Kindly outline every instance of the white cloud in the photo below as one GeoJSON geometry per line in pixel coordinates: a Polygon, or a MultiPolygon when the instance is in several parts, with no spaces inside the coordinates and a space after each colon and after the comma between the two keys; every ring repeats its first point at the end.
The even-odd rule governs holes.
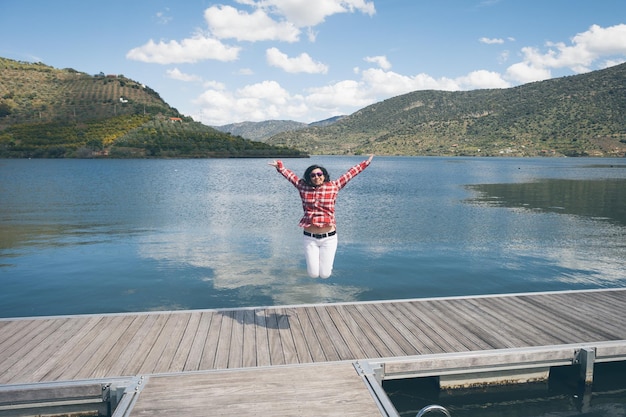
{"type": "Polygon", "coordinates": [[[367,57],[363,59],[367,62],[368,62],[377,64],[380,68],[384,70],[388,70],[392,67],[390,63],[385,56],[370,56],[372,57],[367,57]]]}
{"type": "Polygon", "coordinates": [[[292,23],[287,21],[277,22],[270,17],[262,9],[257,9],[251,14],[234,8],[230,6],[217,5],[219,6],[212,6],[205,10],[204,15],[206,21],[209,27],[210,32],[219,39],[233,38],[239,41],[265,41],[270,40],[290,42],[295,42],[299,40],[300,30],[292,23]]]}
{"type": "Polygon", "coordinates": [[[285,54],[281,52],[276,48],[271,48],[266,50],[266,58],[269,65],[280,68],[289,73],[319,73],[326,74],[328,71],[328,66],[318,62],[315,62],[308,54],[304,53],[295,58],[290,58],[285,54]]]}
{"type": "Polygon", "coordinates": [[[372,99],[380,97],[386,98],[406,93],[417,90],[431,89],[444,90],[454,90],[459,89],[458,84],[452,80],[444,77],[438,80],[426,74],[419,74],[412,76],[408,76],[389,71],[384,71],[380,69],[369,69],[362,72],[362,76],[363,88],[369,92],[368,96],[372,99]]]}
{"type": "Polygon", "coordinates": [[[483,37],[479,39],[479,42],[487,44],[503,44],[504,42],[504,40],[499,38],[491,38],[483,37]]]}
{"type": "Polygon", "coordinates": [[[506,50],[502,52],[499,54],[497,61],[502,64],[508,61],[510,55],[510,51],[506,50]]]}
{"type": "Polygon", "coordinates": [[[521,62],[510,66],[506,71],[506,77],[520,83],[525,83],[548,79],[551,77],[551,73],[549,69],[534,66],[526,62],[521,62]]]}
{"type": "Polygon", "coordinates": [[[127,53],[126,58],[128,59],[150,63],[168,64],[177,63],[193,63],[204,60],[211,59],[222,61],[232,61],[237,59],[241,48],[228,46],[215,39],[205,37],[201,35],[197,35],[192,38],[185,39],[181,42],[173,41],[156,43],[152,40],[148,41],[145,45],[132,49],[127,53]]]}
{"type": "MultiPolygon", "coordinates": [[[[594,25],[587,30],[572,37],[569,44],[562,42],[549,42],[541,47],[527,46],[519,50],[519,62],[513,62],[502,72],[483,69],[476,69],[454,78],[433,76],[425,73],[407,75],[391,71],[392,65],[385,55],[364,57],[364,61],[375,65],[365,70],[353,66],[354,76],[290,92],[276,81],[268,80],[247,85],[235,90],[216,82],[204,83],[205,90],[194,103],[201,108],[202,119],[205,123],[217,125],[243,121],[258,121],[274,119],[290,119],[310,122],[341,114],[349,114],[361,108],[388,98],[414,91],[429,89],[451,91],[491,88],[507,88],[513,85],[552,78],[552,70],[566,68],[576,72],[586,72],[592,67],[604,67],[623,62],[626,54],[626,24],[604,28],[594,25]]],[[[286,42],[298,42],[302,28],[307,27],[309,41],[314,41],[317,34],[311,28],[333,14],[359,11],[369,14],[375,13],[373,5],[364,1],[321,0],[317,2],[306,0],[237,0],[240,5],[250,6],[253,10],[248,13],[229,6],[212,6],[204,11],[210,34],[216,37],[249,41],[270,40],[286,42]]],[[[183,60],[216,59],[206,57],[208,52],[198,46],[211,39],[199,35],[181,42],[157,43],[151,42],[138,50],[136,55],[149,62],[190,62],[183,60]]],[[[265,49],[267,65],[292,73],[327,74],[330,68],[304,52],[292,58],[275,46],[265,49]]],[[[514,42],[514,38],[483,38],[478,40],[485,44],[497,45],[514,42]]],[[[168,72],[169,76],[176,79],[197,80],[175,69],[168,72]]],[[[507,50],[498,55],[498,62],[502,64],[511,60],[511,52],[507,50]]],[[[225,51],[231,51],[230,59],[236,59],[240,49],[224,47],[222,58],[229,56],[225,51]]],[[[236,73],[242,75],[256,73],[250,68],[243,68],[236,73]]]]}
{"type": "MultiPolygon", "coordinates": [[[[231,61],[237,59],[242,47],[225,45],[218,39],[232,39],[250,42],[264,41],[299,42],[302,28],[306,28],[309,41],[314,42],[317,34],[312,28],[324,21],[326,17],[339,13],[353,13],[357,11],[370,15],[375,14],[374,4],[365,0],[318,0],[314,2],[307,0],[238,0],[239,4],[252,7],[253,11],[249,12],[225,5],[212,5],[203,12],[210,36],[200,33],[180,41],[175,40],[156,42],[152,39],[142,46],[131,49],[126,55],[127,59],[151,63],[165,64],[180,63],[193,63],[205,60],[231,61]]],[[[170,20],[163,11],[156,14],[164,24],[170,20]]],[[[325,72],[319,64],[313,64],[314,72],[325,72]]],[[[296,60],[305,61],[307,56],[302,55],[296,60]]],[[[311,68],[312,60],[307,65],[311,68]]]]}
{"type": "Polygon", "coordinates": [[[372,99],[364,89],[362,84],[354,80],[343,80],[330,85],[308,89],[309,93],[306,97],[306,103],[315,109],[328,113],[342,114],[348,108],[357,109],[372,104],[372,99]]]}
{"type": "Polygon", "coordinates": [[[617,65],[619,65],[626,62],[626,58],[623,58],[619,59],[608,59],[603,61],[600,65],[601,68],[608,68],[617,65]]]}
{"type": "Polygon", "coordinates": [[[546,42],[547,51],[543,52],[535,47],[522,47],[523,61],[513,65],[507,69],[507,76],[518,82],[527,82],[547,79],[551,77],[551,69],[567,68],[576,73],[583,73],[592,70],[592,65],[602,57],[606,57],[605,62],[618,55],[626,55],[626,23],[604,28],[594,24],[586,31],[578,34],[573,37],[570,45],[560,42],[546,42]]]}
{"type": "Polygon", "coordinates": [[[172,18],[169,14],[169,8],[166,8],[165,11],[161,11],[157,12],[155,16],[158,23],[164,25],[169,23],[172,19],[172,18]]]}
{"type": "Polygon", "coordinates": [[[299,27],[310,27],[318,25],[324,22],[327,17],[340,13],[349,13],[360,12],[371,16],[375,14],[376,10],[373,2],[368,2],[364,0],[317,0],[313,1],[309,0],[267,0],[258,2],[250,1],[245,4],[252,4],[258,7],[261,7],[283,17],[294,24],[299,27]]]}
{"type": "Polygon", "coordinates": [[[483,70],[477,70],[479,71],[474,71],[465,76],[456,79],[462,90],[495,88],[507,88],[511,86],[508,82],[503,79],[500,73],[483,70]]]}
{"type": "Polygon", "coordinates": [[[275,81],[265,81],[260,83],[249,85],[232,92],[219,88],[210,88],[203,93],[195,100],[195,104],[201,106],[202,119],[211,125],[221,125],[241,121],[261,121],[281,118],[297,120],[302,118],[309,110],[305,104],[302,95],[292,95],[275,81]]]}
{"type": "Polygon", "coordinates": [[[327,85],[307,89],[304,95],[294,95],[274,81],[270,81],[249,85],[237,90],[233,93],[223,90],[211,88],[201,95],[195,103],[203,108],[203,118],[209,124],[218,125],[242,121],[259,121],[279,118],[284,119],[301,120],[304,116],[310,122],[341,114],[347,114],[387,98],[415,91],[428,89],[453,91],[465,89],[486,88],[500,88],[510,86],[498,73],[486,71],[475,71],[465,76],[454,79],[444,77],[437,79],[427,74],[418,74],[411,77],[376,68],[357,73],[359,80],[343,80],[327,85]]]}
{"type": "Polygon", "coordinates": [[[203,83],[204,88],[220,91],[225,91],[227,86],[223,83],[213,80],[209,81],[207,81],[203,83]]]}
{"type": "Polygon", "coordinates": [[[197,82],[202,81],[201,77],[200,77],[196,75],[186,74],[182,72],[177,68],[175,68],[170,70],[166,70],[166,73],[170,78],[182,81],[189,82],[197,82]]]}

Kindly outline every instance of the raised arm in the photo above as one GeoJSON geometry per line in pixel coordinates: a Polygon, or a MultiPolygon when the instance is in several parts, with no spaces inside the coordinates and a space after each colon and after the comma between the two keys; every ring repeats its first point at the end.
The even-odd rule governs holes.
{"type": "Polygon", "coordinates": [[[296,174],[292,171],[284,167],[284,166],[281,160],[275,160],[267,164],[274,167],[275,167],[278,172],[282,175],[290,182],[295,186],[297,186],[300,180],[296,174]]]}
{"type": "Polygon", "coordinates": [[[374,156],[375,155],[371,154],[368,159],[356,165],[351,168],[344,174],[337,179],[336,182],[339,187],[342,188],[352,179],[370,165],[371,162],[374,156]]]}

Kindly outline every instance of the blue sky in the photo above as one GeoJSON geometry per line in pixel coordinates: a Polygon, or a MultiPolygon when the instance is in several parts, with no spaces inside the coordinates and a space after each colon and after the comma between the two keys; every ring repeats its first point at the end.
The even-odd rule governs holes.
{"type": "Polygon", "coordinates": [[[172,0],[0,0],[0,56],[16,60],[43,63],[59,68],[70,68],[91,74],[121,74],[151,87],[182,113],[208,125],[276,119],[311,122],[342,114],[349,114],[372,103],[412,91],[430,89],[454,91],[484,88],[506,88],[534,81],[582,73],[626,62],[626,0],[242,0],[236,1],[172,0]]]}

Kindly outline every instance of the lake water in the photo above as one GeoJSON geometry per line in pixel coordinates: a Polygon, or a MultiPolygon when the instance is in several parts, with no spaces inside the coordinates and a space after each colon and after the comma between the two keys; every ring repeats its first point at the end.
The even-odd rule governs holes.
{"type": "MultiPolygon", "coordinates": [[[[547,158],[527,159],[486,158],[374,157],[373,164],[341,191],[337,204],[339,246],[333,276],[326,281],[307,277],[298,225],[302,210],[297,191],[263,159],[185,160],[0,160],[0,317],[257,306],[614,287],[626,287],[626,159],[547,158]]],[[[323,164],[334,178],[364,158],[327,156],[284,161],[300,175],[312,163],[323,164]]]]}

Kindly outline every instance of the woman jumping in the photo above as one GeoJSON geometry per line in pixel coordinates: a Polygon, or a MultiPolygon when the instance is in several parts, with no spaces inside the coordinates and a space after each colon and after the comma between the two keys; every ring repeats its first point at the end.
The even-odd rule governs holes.
{"type": "Polygon", "coordinates": [[[304,229],[304,248],[308,275],[313,278],[327,278],[331,276],[337,245],[337,235],[335,219],[335,202],[339,191],[352,179],[370,165],[373,155],[368,159],[354,166],[336,180],[332,181],[326,169],[318,165],[313,165],[307,168],[304,174],[304,178],[300,179],[294,172],[284,167],[282,161],[278,160],[268,163],[273,167],[298,189],[302,202],[304,214],[298,225],[304,229]]]}

